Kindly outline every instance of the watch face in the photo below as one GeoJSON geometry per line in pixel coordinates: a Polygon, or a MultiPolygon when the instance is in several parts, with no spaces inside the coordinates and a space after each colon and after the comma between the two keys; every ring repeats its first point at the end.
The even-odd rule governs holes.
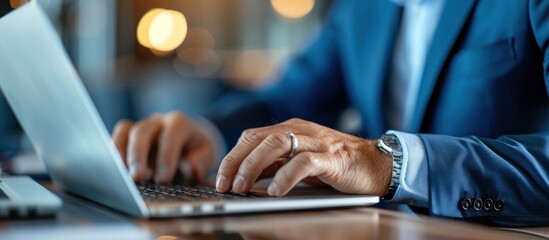
{"type": "Polygon", "coordinates": [[[387,146],[394,151],[398,152],[402,152],[402,149],[400,143],[398,139],[395,135],[389,134],[388,135],[384,135],[382,138],[383,143],[387,146]]]}

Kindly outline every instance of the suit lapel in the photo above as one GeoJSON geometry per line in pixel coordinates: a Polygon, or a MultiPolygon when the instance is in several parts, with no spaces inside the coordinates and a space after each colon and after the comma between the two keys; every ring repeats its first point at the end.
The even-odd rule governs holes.
{"type": "Polygon", "coordinates": [[[426,58],[424,71],[420,85],[416,107],[410,127],[407,131],[414,132],[419,132],[423,118],[431,96],[442,69],[463,27],[475,4],[476,0],[447,0],[440,18],[439,24],[433,38],[426,58]]]}

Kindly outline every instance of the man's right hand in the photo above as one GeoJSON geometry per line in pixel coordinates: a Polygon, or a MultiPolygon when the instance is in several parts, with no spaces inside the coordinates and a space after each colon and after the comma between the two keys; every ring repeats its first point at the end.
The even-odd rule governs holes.
{"type": "Polygon", "coordinates": [[[185,179],[193,179],[201,182],[205,180],[206,174],[214,164],[214,150],[212,142],[204,131],[196,126],[188,117],[178,112],[173,112],[166,115],[157,114],[136,123],[126,120],[122,120],[117,123],[113,132],[113,140],[132,176],[135,181],[154,179],[158,183],[171,183],[178,170],[185,179]]]}

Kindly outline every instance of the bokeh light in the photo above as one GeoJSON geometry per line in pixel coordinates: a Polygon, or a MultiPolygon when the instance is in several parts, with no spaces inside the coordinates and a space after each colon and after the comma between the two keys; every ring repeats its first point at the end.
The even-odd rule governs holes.
{"type": "Polygon", "coordinates": [[[161,51],[154,48],[151,48],[149,49],[152,54],[159,57],[163,57],[170,56],[172,52],[170,51],[161,51]]]}
{"type": "Polygon", "coordinates": [[[139,22],[137,29],[137,39],[140,44],[145,47],[150,48],[153,46],[150,44],[149,35],[148,36],[151,23],[154,18],[158,13],[162,12],[162,9],[161,9],[155,8],[157,9],[152,9],[147,12],[141,19],[139,22]]]}
{"type": "Polygon", "coordinates": [[[187,36],[184,43],[180,46],[180,49],[189,48],[214,48],[215,44],[215,41],[212,35],[207,29],[199,27],[194,27],[196,28],[189,28],[188,31],[187,36]]]}
{"type": "Polygon", "coordinates": [[[140,44],[157,52],[170,52],[177,48],[184,40],[187,34],[187,23],[183,14],[176,11],[157,8],[150,10],[143,16],[139,22],[137,30],[137,39],[140,44]]]}
{"type": "Polygon", "coordinates": [[[228,84],[235,87],[249,89],[256,88],[264,84],[265,79],[273,74],[274,67],[274,63],[271,59],[271,53],[263,50],[244,50],[240,51],[225,51],[221,52],[222,58],[226,64],[222,73],[228,84]]]}
{"type": "Polygon", "coordinates": [[[185,43],[182,44],[177,50],[178,57],[184,62],[189,64],[198,65],[204,63],[214,54],[213,49],[215,45],[215,41],[213,37],[209,31],[203,28],[193,28],[188,31],[185,43]]]}
{"type": "Polygon", "coordinates": [[[164,235],[165,236],[160,236],[155,239],[156,240],[175,240],[178,238],[174,236],[164,235]]]}
{"type": "Polygon", "coordinates": [[[217,73],[220,68],[222,63],[220,57],[215,49],[215,41],[211,33],[207,29],[198,27],[189,29],[185,42],[181,46],[177,48],[177,58],[174,60],[173,65],[178,74],[185,76],[191,76],[210,77],[217,73]]]}
{"type": "Polygon", "coordinates": [[[28,2],[30,0],[10,0],[9,3],[10,1],[10,6],[13,8],[17,8],[28,2]]]}
{"type": "MultiPolygon", "coordinates": [[[[195,76],[204,77],[209,77],[213,76],[217,73],[220,68],[222,64],[220,57],[217,52],[211,49],[201,49],[200,55],[204,57],[201,60],[203,61],[197,64],[195,63],[189,63],[179,58],[174,58],[173,66],[177,73],[183,76],[191,77],[195,76]]],[[[185,51],[192,50],[190,49],[186,49],[185,51]]]]}
{"type": "Polygon", "coordinates": [[[305,16],[310,13],[314,6],[315,2],[314,0],[271,0],[271,4],[274,10],[280,15],[286,18],[295,19],[301,18],[305,16]]]}

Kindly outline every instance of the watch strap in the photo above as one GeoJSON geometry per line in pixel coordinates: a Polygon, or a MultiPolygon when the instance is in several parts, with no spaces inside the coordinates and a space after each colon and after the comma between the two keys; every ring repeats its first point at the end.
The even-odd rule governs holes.
{"type": "Polygon", "coordinates": [[[397,136],[392,134],[388,135],[383,135],[380,139],[378,143],[378,148],[383,152],[390,155],[392,159],[392,171],[390,183],[389,188],[387,192],[383,198],[385,200],[391,200],[395,195],[397,190],[400,185],[400,179],[402,167],[403,155],[401,151],[400,142],[397,136]],[[383,144],[383,139],[389,138],[393,139],[392,144],[397,144],[398,151],[396,151],[385,144],[383,144]]]}

